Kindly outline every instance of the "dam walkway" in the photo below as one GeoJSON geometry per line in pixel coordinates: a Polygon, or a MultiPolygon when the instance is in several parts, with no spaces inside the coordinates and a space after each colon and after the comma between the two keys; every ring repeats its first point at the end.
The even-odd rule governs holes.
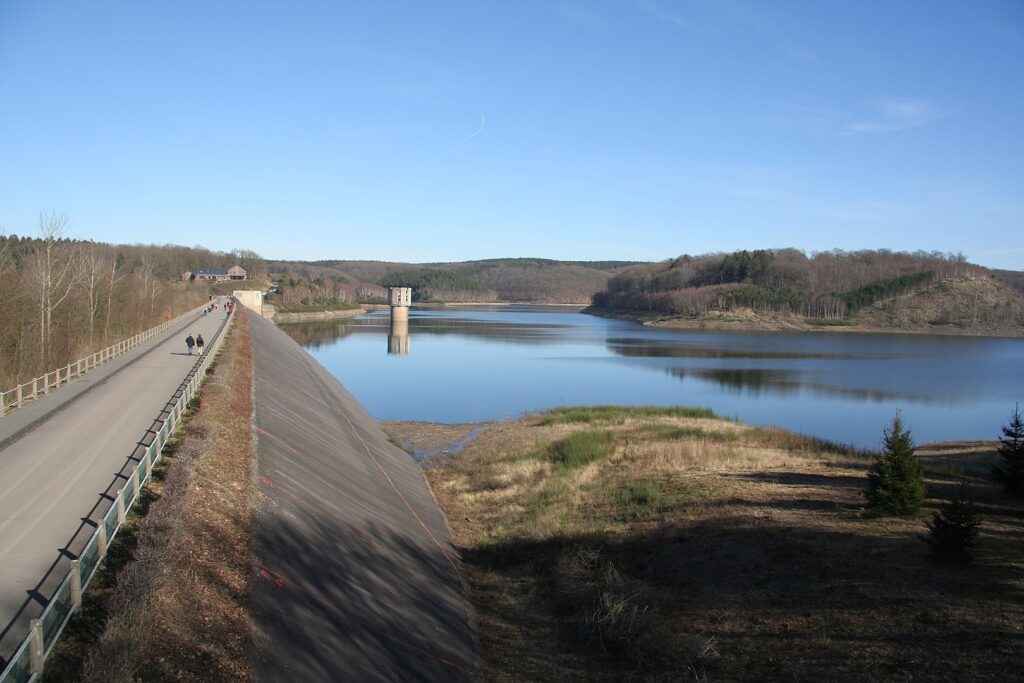
{"type": "Polygon", "coordinates": [[[26,636],[31,619],[38,618],[68,574],[72,560],[76,560],[129,478],[129,474],[168,416],[168,409],[199,362],[199,355],[188,356],[183,337],[201,333],[210,347],[226,319],[222,309],[203,317],[198,308],[179,323],[131,351],[63,386],[0,420],[0,659],[7,660],[26,636]]]}

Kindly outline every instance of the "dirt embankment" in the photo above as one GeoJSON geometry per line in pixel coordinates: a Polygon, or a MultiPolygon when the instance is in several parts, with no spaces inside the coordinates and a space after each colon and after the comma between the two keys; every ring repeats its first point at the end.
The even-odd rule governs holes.
{"type": "Polygon", "coordinates": [[[593,314],[635,320],[647,325],[670,328],[747,331],[855,332],[864,333],[890,332],[971,336],[1024,337],[1024,294],[991,278],[945,278],[921,290],[873,304],[844,319],[828,320],[807,318],[790,313],[758,312],[749,308],[739,308],[726,311],[710,311],[693,317],[667,317],[639,312],[612,311],[590,308],[585,311],[593,314]]]}
{"type": "Polygon", "coordinates": [[[918,515],[875,519],[864,511],[866,472],[872,457],[780,430],[753,427],[677,409],[571,408],[514,421],[446,429],[412,423],[385,423],[393,440],[437,452],[440,435],[463,439],[473,429],[486,428],[457,455],[439,457],[426,474],[450,523],[462,557],[481,642],[482,681],[762,680],[949,680],[1002,681],[1018,667],[1024,611],[1024,501],[1007,497],[986,478],[992,444],[942,445],[924,449],[928,500],[918,515]],[[958,488],[960,457],[984,521],[975,565],[965,568],[938,565],[927,555],[925,522],[958,488]]]}
{"type": "Polygon", "coordinates": [[[255,678],[248,661],[252,646],[248,605],[249,584],[252,576],[250,550],[250,508],[254,491],[251,481],[251,358],[249,324],[245,315],[238,315],[211,375],[204,384],[199,405],[187,418],[170,453],[165,456],[168,465],[164,476],[151,485],[149,494],[153,501],[133,529],[137,541],[132,560],[119,572],[104,631],[84,666],[82,681],[246,681],[255,678]]]}

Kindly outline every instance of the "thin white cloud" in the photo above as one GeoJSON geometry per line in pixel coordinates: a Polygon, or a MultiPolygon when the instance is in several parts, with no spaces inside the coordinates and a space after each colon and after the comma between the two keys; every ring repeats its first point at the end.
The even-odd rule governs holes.
{"type": "Polygon", "coordinates": [[[455,151],[480,134],[485,129],[486,121],[483,113],[481,116],[481,120],[479,128],[474,132],[463,139],[437,157],[438,161],[455,151]]]}
{"type": "Polygon", "coordinates": [[[689,16],[678,13],[677,6],[655,0],[636,0],[636,5],[645,13],[659,20],[672,24],[688,31],[739,33],[753,34],[759,40],[791,57],[805,61],[820,61],[817,55],[805,48],[789,35],[780,24],[752,7],[737,1],[727,0],[718,0],[695,7],[691,5],[689,16]],[[691,18],[694,13],[701,14],[700,19],[696,21],[691,18]]]}
{"type": "Polygon", "coordinates": [[[743,25],[777,50],[799,60],[815,62],[820,61],[819,57],[806,49],[784,31],[776,22],[757,12],[751,7],[739,2],[723,3],[729,11],[735,21],[743,25]]]}
{"type": "Polygon", "coordinates": [[[941,109],[929,100],[917,99],[887,99],[877,102],[874,106],[874,113],[869,117],[860,119],[847,125],[844,129],[850,133],[881,133],[901,131],[925,125],[946,117],[949,113],[941,109]]]}
{"type": "Polygon", "coordinates": [[[601,19],[595,14],[579,5],[578,3],[568,0],[555,4],[555,10],[565,17],[577,23],[590,26],[595,26],[603,23],[601,19]]]}
{"type": "Polygon", "coordinates": [[[688,30],[696,30],[695,26],[692,22],[668,9],[656,0],[637,0],[637,5],[642,11],[655,18],[675,25],[688,30]]]}

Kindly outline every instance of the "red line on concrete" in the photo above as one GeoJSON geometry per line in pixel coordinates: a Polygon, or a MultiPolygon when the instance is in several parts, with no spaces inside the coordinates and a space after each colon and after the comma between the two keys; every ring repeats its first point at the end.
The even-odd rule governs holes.
{"type": "MultiPolygon", "coordinates": [[[[291,587],[305,594],[332,611],[338,612],[337,607],[320,595],[308,590],[301,585],[289,581],[279,574],[261,565],[257,565],[259,569],[259,576],[271,581],[279,588],[291,587]]],[[[472,672],[459,664],[428,650],[412,645],[407,641],[378,630],[366,625],[367,629],[410,650],[435,659],[442,664],[460,671],[472,678],[472,672]]]]}
{"type": "Polygon", "coordinates": [[[365,450],[387,481],[392,489],[401,500],[412,515],[428,535],[444,556],[461,582],[462,577],[459,568],[445,548],[438,540],[423,521],[402,493],[374,455],[369,447],[363,439],[345,411],[341,411],[342,415],[365,450]]]}

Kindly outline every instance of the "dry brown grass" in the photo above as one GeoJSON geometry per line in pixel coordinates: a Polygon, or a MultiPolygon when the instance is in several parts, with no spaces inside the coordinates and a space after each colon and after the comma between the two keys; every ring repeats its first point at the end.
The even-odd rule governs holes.
{"type": "Polygon", "coordinates": [[[1024,632],[1024,504],[1004,497],[981,476],[971,479],[985,518],[977,566],[964,570],[933,565],[921,540],[925,519],[957,486],[946,467],[928,472],[928,502],[916,518],[871,519],[862,508],[868,459],[798,435],[720,420],[649,416],[573,424],[544,424],[543,416],[493,425],[459,455],[427,473],[465,559],[484,660],[484,681],[560,680],[1001,680],[1018,667],[1024,632]],[[601,457],[576,468],[560,467],[552,455],[554,444],[585,430],[610,430],[616,437],[601,457]]]}
{"type": "Polygon", "coordinates": [[[251,570],[249,546],[251,486],[251,351],[247,317],[238,315],[214,372],[205,380],[200,408],[187,419],[181,441],[163,482],[156,487],[157,498],[137,526],[138,543],[133,561],[120,571],[107,625],[92,656],[84,663],[84,681],[244,681],[254,679],[247,660],[251,645],[247,603],[251,570]]]}

